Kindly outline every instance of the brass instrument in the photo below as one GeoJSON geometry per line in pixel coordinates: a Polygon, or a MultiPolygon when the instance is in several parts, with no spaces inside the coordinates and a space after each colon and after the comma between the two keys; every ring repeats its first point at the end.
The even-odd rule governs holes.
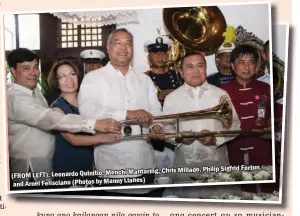
{"type": "Polygon", "coordinates": [[[165,65],[172,69],[176,71],[180,71],[180,67],[181,59],[186,53],[186,49],[175,39],[171,36],[168,36],[173,39],[171,40],[173,41],[172,44],[169,49],[168,54],[168,58],[165,62],[165,65]]]}
{"type": "MultiPolygon", "coordinates": [[[[172,114],[153,117],[152,121],[153,120],[175,119],[177,119],[177,130],[179,127],[179,123],[178,119],[187,118],[211,118],[216,119],[221,121],[224,128],[230,128],[232,124],[232,110],[230,102],[228,97],[224,95],[220,99],[220,104],[212,108],[197,111],[185,112],[186,113],[172,114]]],[[[125,127],[132,124],[138,124],[138,120],[132,119],[134,120],[126,120],[120,121],[120,124],[125,127]]]]}
{"type": "MultiPolygon", "coordinates": [[[[202,133],[200,132],[180,132],[174,133],[156,134],[164,137],[164,139],[170,139],[174,138],[180,140],[184,138],[198,138],[210,136],[221,137],[230,137],[241,136],[239,137],[246,136],[255,136],[270,135],[272,134],[271,130],[251,130],[247,131],[239,130],[233,130],[231,131],[215,131],[202,133]]],[[[134,140],[149,140],[150,138],[148,134],[144,134],[146,135],[135,135],[127,137],[123,137],[122,139],[123,141],[134,140]]]]}
{"type": "Polygon", "coordinates": [[[175,71],[179,69],[181,59],[186,52],[192,51],[200,53],[207,56],[215,53],[219,46],[223,43],[224,39],[223,34],[226,30],[226,21],[220,9],[216,6],[206,6],[202,7],[192,7],[170,8],[163,8],[163,21],[165,26],[170,34],[170,39],[174,40],[169,52],[169,60],[168,65],[171,65],[175,71]]]}

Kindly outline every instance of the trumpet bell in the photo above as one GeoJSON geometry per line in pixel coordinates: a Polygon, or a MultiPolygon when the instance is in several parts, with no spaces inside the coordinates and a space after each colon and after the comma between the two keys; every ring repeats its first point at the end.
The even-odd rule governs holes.
{"type": "Polygon", "coordinates": [[[185,119],[189,118],[195,119],[193,118],[202,119],[216,119],[222,122],[223,127],[227,129],[231,127],[232,123],[232,110],[230,102],[229,103],[229,98],[225,95],[223,95],[220,99],[220,101],[218,105],[212,108],[196,111],[187,112],[183,113],[166,115],[154,117],[154,120],[173,119],[185,119]]]}
{"type": "Polygon", "coordinates": [[[205,55],[210,55],[214,54],[217,48],[222,44],[224,39],[223,34],[226,29],[226,22],[224,17],[222,13],[218,7],[214,6],[209,6],[205,7],[195,7],[173,8],[164,8],[163,13],[163,17],[164,23],[167,29],[174,38],[183,46],[188,48],[193,51],[202,53],[205,55]]]}
{"type": "MultiPolygon", "coordinates": [[[[177,119],[187,119],[191,118],[204,119],[216,119],[222,122],[223,127],[227,129],[231,127],[232,123],[232,108],[228,96],[224,95],[220,98],[220,101],[218,105],[212,108],[201,110],[182,113],[165,115],[159,116],[154,117],[153,120],[177,119]]],[[[137,120],[124,120],[119,123],[123,126],[131,124],[138,124],[137,120]]]]}

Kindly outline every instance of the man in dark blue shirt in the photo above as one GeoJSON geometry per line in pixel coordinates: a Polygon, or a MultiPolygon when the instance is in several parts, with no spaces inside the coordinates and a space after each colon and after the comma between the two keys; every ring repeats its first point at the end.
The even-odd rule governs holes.
{"type": "Polygon", "coordinates": [[[150,76],[150,77],[154,83],[158,90],[158,98],[162,105],[165,97],[174,90],[178,88],[182,83],[182,79],[177,71],[171,70],[166,63],[168,60],[168,55],[169,43],[164,41],[162,37],[158,37],[155,41],[149,41],[144,44],[149,53],[148,58],[150,66],[150,70],[144,73],[150,76]]]}
{"type": "MultiPolygon", "coordinates": [[[[167,64],[168,58],[168,51],[171,41],[158,37],[154,40],[150,41],[146,41],[144,45],[148,52],[148,58],[149,62],[150,70],[145,72],[152,80],[158,90],[158,99],[162,105],[166,96],[170,93],[177,88],[182,85],[182,79],[180,75],[177,71],[171,70],[167,64]]],[[[174,145],[171,144],[162,140],[152,140],[152,145],[155,150],[156,160],[156,166],[160,169],[164,167],[172,167],[173,163],[174,155],[174,145]]]]}

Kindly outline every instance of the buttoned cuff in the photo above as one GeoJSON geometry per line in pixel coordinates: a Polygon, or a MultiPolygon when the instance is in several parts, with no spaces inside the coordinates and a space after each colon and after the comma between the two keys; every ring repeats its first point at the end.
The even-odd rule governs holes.
{"type": "Polygon", "coordinates": [[[95,128],[96,120],[86,120],[86,122],[84,126],[83,124],[82,132],[84,132],[94,134],[96,133],[94,129],[95,128]]]}

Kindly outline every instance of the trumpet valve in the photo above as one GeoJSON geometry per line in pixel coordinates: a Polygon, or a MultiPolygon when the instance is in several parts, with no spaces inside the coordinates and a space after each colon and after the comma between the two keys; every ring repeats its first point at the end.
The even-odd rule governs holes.
{"type": "Polygon", "coordinates": [[[183,134],[181,133],[177,133],[175,139],[176,142],[178,143],[182,143],[183,139],[183,134]]]}

